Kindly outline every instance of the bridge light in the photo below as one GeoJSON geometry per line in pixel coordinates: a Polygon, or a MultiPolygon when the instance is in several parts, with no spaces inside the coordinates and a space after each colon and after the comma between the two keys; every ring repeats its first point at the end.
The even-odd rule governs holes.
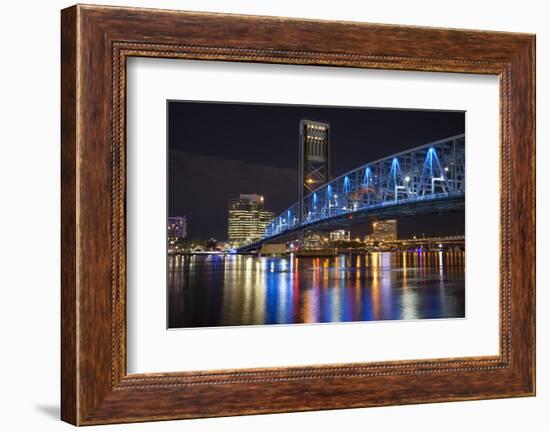
{"type": "Polygon", "coordinates": [[[406,176],[405,179],[406,182],[409,182],[410,181],[410,177],[408,176],[406,176]]]}
{"type": "Polygon", "coordinates": [[[437,245],[440,247],[438,248],[442,248],[442,244],[437,245]]]}
{"type": "Polygon", "coordinates": [[[309,178],[305,181],[310,184],[314,182],[315,181],[311,178],[309,178]]]}
{"type": "Polygon", "coordinates": [[[447,166],[446,165],[444,169],[446,172],[449,171],[449,167],[447,166]]]}

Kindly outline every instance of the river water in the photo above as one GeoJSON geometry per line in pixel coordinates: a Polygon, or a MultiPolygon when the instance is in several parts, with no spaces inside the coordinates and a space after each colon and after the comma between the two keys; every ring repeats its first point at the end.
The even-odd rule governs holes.
{"type": "Polygon", "coordinates": [[[170,256],[168,264],[168,328],[204,327],[249,325],[311,323],[448,318],[460,318],[465,316],[464,251],[436,251],[432,252],[386,252],[363,254],[342,254],[335,257],[261,257],[242,255],[198,255],[170,256]]]}

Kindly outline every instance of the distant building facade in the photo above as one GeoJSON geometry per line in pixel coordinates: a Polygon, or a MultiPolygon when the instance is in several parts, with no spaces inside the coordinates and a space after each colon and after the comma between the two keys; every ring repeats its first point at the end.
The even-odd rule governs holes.
{"type": "Polygon", "coordinates": [[[229,200],[228,217],[228,241],[234,247],[255,241],[263,236],[267,225],[274,219],[275,215],[273,212],[265,210],[264,205],[264,196],[257,194],[240,194],[239,198],[229,200]]]}
{"type": "Polygon", "coordinates": [[[324,233],[320,231],[305,231],[303,238],[302,245],[304,249],[322,249],[325,244],[328,240],[328,238],[324,236],[324,233]]]}
{"type": "Polygon", "coordinates": [[[184,240],[187,236],[187,220],[185,216],[176,216],[174,217],[168,217],[167,230],[168,241],[172,243],[178,240],[184,240]]]}
{"type": "Polygon", "coordinates": [[[387,220],[373,221],[371,225],[372,229],[372,234],[365,236],[365,242],[386,242],[393,241],[397,240],[397,220],[393,219],[387,220]]]}
{"type": "Polygon", "coordinates": [[[330,232],[329,237],[331,242],[340,241],[350,241],[350,231],[341,229],[342,230],[335,230],[330,232]]]}

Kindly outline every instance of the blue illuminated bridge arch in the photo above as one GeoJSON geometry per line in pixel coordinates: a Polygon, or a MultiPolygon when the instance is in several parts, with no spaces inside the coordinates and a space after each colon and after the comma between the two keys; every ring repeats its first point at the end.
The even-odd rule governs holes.
{"type": "Polygon", "coordinates": [[[252,243],[240,247],[237,251],[244,252],[256,249],[266,242],[284,241],[307,229],[328,229],[362,222],[371,218],[389,218],[430,213],[438,213],[464,209],[465,183],[465,136],[461,134],[427,144],[363,165],[332,180],[305,196],[303,203],[297,202],[275,218],[267,227],[264,236],[252,243]]]}

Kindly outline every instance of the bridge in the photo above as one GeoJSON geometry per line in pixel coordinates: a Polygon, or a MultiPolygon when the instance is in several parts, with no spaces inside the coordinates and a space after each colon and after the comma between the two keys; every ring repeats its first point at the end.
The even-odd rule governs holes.
{"type": "Polygon", "coordinates": [[[377,160],[358,167],[335,178],[315,189],[275,218],[267,227],[263,237],[251,243],[242,246],[236,251],[246,252],[258,249],[265,243],[285,241],[298,236],[306,230],[321,230],[344,227],[373,218],[392,218],[410,215],[430,214],[463,209],[465,192],[465,135],[461,134],[436,141],[377,160]]]}

